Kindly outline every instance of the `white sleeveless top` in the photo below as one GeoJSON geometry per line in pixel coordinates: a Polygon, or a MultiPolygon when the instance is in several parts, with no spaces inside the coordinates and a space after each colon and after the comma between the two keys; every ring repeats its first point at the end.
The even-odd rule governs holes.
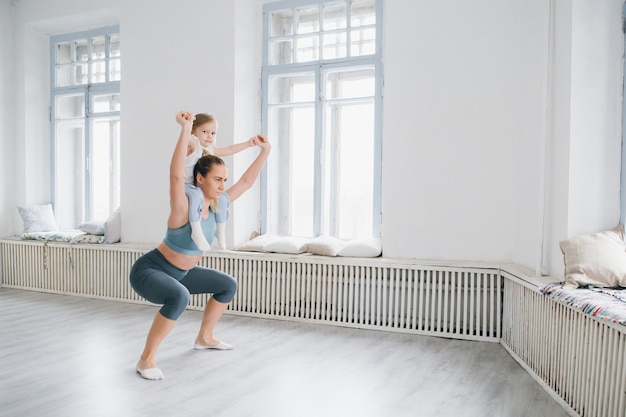
{"type": "Polygon", "coordinates": [[[209,154],[214,155],[214,148],[211,144],[207,147],[203,147],[201,146],[198,138],[194,135],[192,135],[192,139],[195,140],[195,147],[194,152],[186,157],[185,162],[184,175],[184,179],[185,183],[193,184],[193,170],[196,163],[202,156],[204,151],[208,152],[209,154]]]}

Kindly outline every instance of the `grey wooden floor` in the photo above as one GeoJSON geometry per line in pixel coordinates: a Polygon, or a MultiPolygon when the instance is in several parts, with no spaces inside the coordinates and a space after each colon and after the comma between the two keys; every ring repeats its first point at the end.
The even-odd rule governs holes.
{"type": "Polygon", "coordinates": [[[0,288],[0,416],[178,416],[261,417],[340,416],[451,416],[458,417],[481,416],[567,416],[566,412],[496,343],[473,342],[225,315],[218,325],[217,337],[236,346],[234,351],[195,351],[191,349],[201,317],[201,312],[186,311],[161,347],[158,363],[167,377],[161,381],[145,381],[136,374],[134,367],[156,307],[0,288]]]}

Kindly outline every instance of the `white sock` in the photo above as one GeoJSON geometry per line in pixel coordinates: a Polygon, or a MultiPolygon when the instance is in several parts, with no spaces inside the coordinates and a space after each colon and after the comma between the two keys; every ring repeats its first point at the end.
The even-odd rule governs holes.
{"type": "Polygon", "coordinates": [[[208,251],[211,249],[209,244],[204,235],[202,229],[201,224],[198,220],[198,222],[190,222],[191,230],[191,237],[193,241],[198,247],[201,251],[208,251]]]}
{"type": "Polygon", "coordinates": [[[227,223],[216,223],[215,237],[217,240],[218,245],[220,249],[224,250],[226,249],[225,236],[225,224],[227,223]]]}

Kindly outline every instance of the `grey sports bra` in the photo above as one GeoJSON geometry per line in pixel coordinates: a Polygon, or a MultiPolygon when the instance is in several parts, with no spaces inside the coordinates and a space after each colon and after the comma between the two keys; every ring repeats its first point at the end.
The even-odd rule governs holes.
{"type": "MultiPolygon", "coordinates": [[[[186,255],[199,255],[204,253],[204,251],[200,250],[191,238],[191,227],[188,221],[186,224],[177,228],[167,228],[167,229],[164,241],[167,246],[176,252],[186,255]]],[[[210,211],[208,219],[201,219],[201,224],[204,235],[208,242],[212,242],[214,238],[216,220],[214,211],[210,211]]]]}

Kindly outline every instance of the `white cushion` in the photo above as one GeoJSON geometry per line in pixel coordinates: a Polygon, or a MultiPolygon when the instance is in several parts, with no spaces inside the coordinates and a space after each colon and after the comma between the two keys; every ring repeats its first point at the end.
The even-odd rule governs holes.
{"type": "Polygon", "coordinates": [[[328,236],[319,236],[309,241],[306,245],[306,251],[316,255],[331,256],[337,256],[337,253],[342,249],[346,242],[340,239],[328,236]]]}
{"type": "Polygon", "coordinates": [[[78,226],[78,230],[88,234],[97,235],[104,235],[105,229],[105,220],[95,220],[93,221],[83,223],[78,226]]]}
{"type": "Polygon", "coordinates": [[[109,217],[105,222],[104,227],[104,243],[115,243],[120,242],[121,238],[121,217],[120,210],[118,207],[109,217]]]}
{"type": "Polygon", "coordinates": [[[589,235],[577,236],[560,242],[560,248],[564,255],[565,271],[565,288],[574,288],[590,285],[597,287],[609,287],[626,286],[626,255],[624,243],[624,227],[620,225],[614,229],[589,235]]]}
{"type": "Polygon", "coordinates": [[[338,252],[337,255],[345,257],[377,257],[381,255],[382,249],[382,243],[380,238],[370,238],[368,239],[356,239],[348,241],[338,252]]]}
{"type": "Polygon", "coordinates": [[[22,233],[45,232],[50,231],[57,231],[58,227],[53,214],[52,206],[49,202],[48,204],[23,206],[17,206],[20,215],[23,223],[23,229],[22,233]]]}
{"type": "Polygon", "coordinates": [[[241,251],[258,252],[264,252],[264,246],[270,242],[277,239],[278,237],[274,235],[270,234],[263,234],[256,237],[234,248],[233,250],[241,251]]]}
{"type": "Polygon", "coordinates": [[[271,241],[263,246],[263,250],[267,252],[285,253],[292,254],[298,254],[306,252],[306,246],[309,240],[308,238],[289,236],[284,237],[279,237],[271,241]]]}

